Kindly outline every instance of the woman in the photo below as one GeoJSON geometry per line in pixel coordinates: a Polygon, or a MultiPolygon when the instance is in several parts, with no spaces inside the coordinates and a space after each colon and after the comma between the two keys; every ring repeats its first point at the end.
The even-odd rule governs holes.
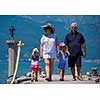
{"type": "Polygon", "coordinates": [[[54,61],[55,57],[56,59],[57,49],[58,42],[57,35],[53,32],[55,31],[51,24],[47,23],[49,24],[47,24],[41,27],[45,28],[44,29],[45,33],[41,38],[40,51],[40,57],[44,59],[45,64],[46,76],[47,76],[46,80],[48,81],[52,81],[52,73],[54,61]]]}

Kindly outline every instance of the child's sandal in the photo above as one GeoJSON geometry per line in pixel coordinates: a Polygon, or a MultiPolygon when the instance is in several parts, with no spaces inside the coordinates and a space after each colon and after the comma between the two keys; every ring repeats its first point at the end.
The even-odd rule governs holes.
{"type": "Polygon", "coordinates": [[[64,79],[59,79],[60,81],[64,81],[64,79]]]}
{"type": "Polygon", "coordinates": [[[35,80],[31,79],[31,83],[32,82],[35,80]]]}

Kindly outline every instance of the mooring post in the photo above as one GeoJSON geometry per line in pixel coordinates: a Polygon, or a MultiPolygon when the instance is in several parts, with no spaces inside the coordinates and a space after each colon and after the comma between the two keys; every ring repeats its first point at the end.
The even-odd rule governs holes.
{"type": "Polygon", "coordinates": [[[10,83],[12,79],[15,69],[16,60],[16,56],[17,50],[16,52],[17,46],[17,44],[18,42],[14,40],[7,40],[6,42],[8,45],[8,78],[7,83],[10,83]]]}

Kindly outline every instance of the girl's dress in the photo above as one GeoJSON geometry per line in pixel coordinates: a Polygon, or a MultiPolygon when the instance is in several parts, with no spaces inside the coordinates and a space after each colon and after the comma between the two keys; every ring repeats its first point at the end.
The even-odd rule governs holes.
{"type": "Polygon", "coordinates": [[[56,45],[56,34],[54,33],[47,36],[45,35],[43,35],[41,39],[41,43],[43,46],[43,56],[44,60],[46,58],[56,58],[56,52],[57,54],[56,45]]]}
{"type": "Polygon", "coordinates": [[[31,67],[32,71],[36,71],[36,72],[40,71],[39,62],[38,63],[39,59],[39,56],[37,55],[33,56],[32,55],[31,63],[31,67]]]}
{"type": "Polygon", "coordinates": [[[59,53],[60,57],[59,60],[58,68],[65,68],[66,66],[66,60],[67,56],[65,52],[60,51],[60,55],[59,53]]]}

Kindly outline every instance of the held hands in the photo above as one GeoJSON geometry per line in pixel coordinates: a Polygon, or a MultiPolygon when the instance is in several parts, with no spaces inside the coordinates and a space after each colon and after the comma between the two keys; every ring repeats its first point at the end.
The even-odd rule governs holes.
{"type": "Polygon", "coordinates": [[[44,55],[40,54],[39,60],[43,60],[43,56],[44,55]]]}

